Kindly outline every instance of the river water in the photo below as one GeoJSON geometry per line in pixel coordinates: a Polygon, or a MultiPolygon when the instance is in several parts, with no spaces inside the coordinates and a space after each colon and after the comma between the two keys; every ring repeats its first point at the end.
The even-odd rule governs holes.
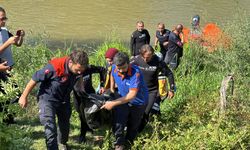
{"type": "Polygon", "coordinates": [[[8,22],[8,28],[14,31],[17,29],[23,29],[27,32],[27,36],[31,37],[36,34],[45,34],[49,37],[48,41],[59,41],[62,43],[65,41],[70,40],[74,42],[89,41],[87,42],[103,41],[114,32],[118,38],[128,43],[131,34],[135,29],[135,22],[142,19],[145,23],[145,27],[149,30],[152,38],[154,36],[156,28],[156,24],[163,21],[168,29],[172,29],[174,25],[181,23],[190,28],[191,17],[197,14],[201,15],[201,26],[209,22],[214,22],[220,25],[226,22],[228,22],[237,11],[237,9],[244,10],[250,14],[250,0],[167,0],[125,0],[121,1],[113,0],[43,0],[1,0],[0,6],[5,8],[7,12],[8,22]]]}

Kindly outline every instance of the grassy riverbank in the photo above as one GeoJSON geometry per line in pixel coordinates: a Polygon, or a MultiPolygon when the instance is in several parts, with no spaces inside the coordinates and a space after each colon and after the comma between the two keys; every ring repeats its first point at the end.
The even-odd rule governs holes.
{"type": "MultiPolygon", "coordinates": [[[[206,48],[202,47],[195,43],[190,43],[185,49],[181,64],[175,72],[175,76],[177,87],[177,91],[174,99],[164,101],[161,107],[162,115],[156,118],[149,124],[144,132],[140,134],[134,145],[133,149],[232,149],[250,149],[250,75],[250,22],[249,18],[243,15],[234,19],[230,24],[224,26],[225,33],[231,37],[231,46],[227,48],[218,48],[212,53],[208,53],[206,48]],[[221,81],[229,74],[233,74],[234,80],[234,90],[233,94],[228,96],[227,108],[221,113],[219,104],[220,98],[220,91],[221,81]]],[[[38,111],[35,97],[36,91],[34,90],[31,95],[29,101],[29,107],[25,110],[21,110],[15,105],[10,109],[16,112],[17,116],[17,124],[9,126],[0,125],[0,149],[45,149],[45,143],[43,133],[43,128],[40,124],[38,118],[38,111]]],[[[50,58],[55,57],[63,56],[70,53],[70,49],[52,51],[46,47],[44,43],[39,42],[32,46],[26,44],[20,48],[14,48],[14,53],[16,64],[13,70],[13,76],[12,80],[16,82],[22,90],[34,72],[46,64],[50,58]]],[[[79,134],[80,124],[77,113],[73,111],[71,119],[70,144],[73,149],[111,149],[113,137],[108,137],[108,130],[99,130],[92,135],[88,133],[88,142],[85,144],[76,144],[76,139],[79,134]],[[104,140],[98,141],[93,137],[99,135],[104,136],[104,140]]],[[[108,47],[114,47],[129,52],[129,49],[116,39],[109,39],[90,53],[90,63],[98,65],[104,65],[104,60],[103,54],[108,47]]],[[[18,90],[7,84],[8,96],[11,97],[15,95],[18,90]]],[[[1,101],[7,100],[6,96],[0,95],[1,101]]]]}

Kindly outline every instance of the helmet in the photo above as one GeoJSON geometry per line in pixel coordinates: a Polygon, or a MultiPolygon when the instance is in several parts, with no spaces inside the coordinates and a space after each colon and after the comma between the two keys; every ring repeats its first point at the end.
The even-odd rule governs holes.
{"type": "Polygon", "coordinates": [[[192,19],[192,24],[191,22],[192,26],[198,26],[200,22],[200,16],[199,15],[195,15],[192,19]]]}

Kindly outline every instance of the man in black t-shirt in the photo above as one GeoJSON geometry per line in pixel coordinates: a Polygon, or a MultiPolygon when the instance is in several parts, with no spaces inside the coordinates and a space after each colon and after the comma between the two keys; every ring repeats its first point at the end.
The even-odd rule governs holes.
{"type": "Polygon", "coordinates": [[[131,48],[131,55],[132,57],[138,55],[139,55],[139,51],[142,45],[147,44],[151,43],[150,42],[150,37],[149,32],[145,29],[144,28],[144,22],[142,21],[138,21],[136,24],[137,30],[132,33],[131,38],[130,44],[131,48]]]}
{"type": "Polygon", "coordinates": [[[159,41],[160,51],[162,55],[163,55],[163,57],[164,59],[167,51],[167,47],[168,43],[169,35],[171,31],[167,29],[165,29],[165,25],[162,23],[158,23],[157,28],[155,39],[155,41],[154,46],[156,51],[158,48],[158,43],[159,41]]]}

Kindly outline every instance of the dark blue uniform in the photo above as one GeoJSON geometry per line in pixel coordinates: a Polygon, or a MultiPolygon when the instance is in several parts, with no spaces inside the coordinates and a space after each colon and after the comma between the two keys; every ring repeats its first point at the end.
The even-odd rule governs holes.
{"type": "Polygon", "coordinates": [[[172,69],[176,69],[178,67],[180,59],[181,56],[182,58],[183,52],[183,43],[181,42],[181,38],[173,32],[171,32],[169,36],[168,50],[166,56],[164,60],[167,63],[165,64],[169,64],[172,69]]]}
{"type": "Polygon", "coordinates": [[[144,80],[142,74],[140,70],[137,66],[133,65],[129,66],[127,74],[125,75],[120,74],[117,70],[115,65],[113,65],[112,68],[112,76],[113,76],[118,88],[118,92],[121,96],[125,96],[128,94],[129,90],[136,90],[138,91],[136,97],[128,103],[116,106],[114,110],[113,131],[115,135],[116,139],[115,145],[124,145],[127,139],[131,144],[132,143],[136,136],[138,132],[138,128],[139,126],[148,101],[148,89],[144,82],[144,80]],[[127,132],[125,137],[124,135],[124,127],[127,126],[127,132]]]}
{"type": "Polygon", "coordinates": [[[165,58],[167,50],[168,50],[166,45],[165,47],[163,44],[164,42],[168,42],[169,36],[169,35],[171,31],[170,31],[166,29],[164,29],[163,33],[160,33],[160,31],[156,31],[156,36],[158,39],[160,47],[160,51],[163,56],[163,58],[165,58]]]}
{"type": "Polygon", "coordinates": [[[67,56],[62,58],[58,58],[51,61],[50,64],[46,65],[43,69],[39,70],[33,75],[32,79],[37,82],[41,82],[40,87],[38,94],[39,112],[40,121],[45,128],[46,145],[49,150],[58,150],[57,137],[56,116],[57,114],[59,128],[58,133],[58,138],[60,143],[65,145],[68,140],[70,122],[69,124],[71,113],[70,98],[70,94],[76,81],[77,75],[72,74],[69,70],[68,65],[68,60],[67,56]]]}

